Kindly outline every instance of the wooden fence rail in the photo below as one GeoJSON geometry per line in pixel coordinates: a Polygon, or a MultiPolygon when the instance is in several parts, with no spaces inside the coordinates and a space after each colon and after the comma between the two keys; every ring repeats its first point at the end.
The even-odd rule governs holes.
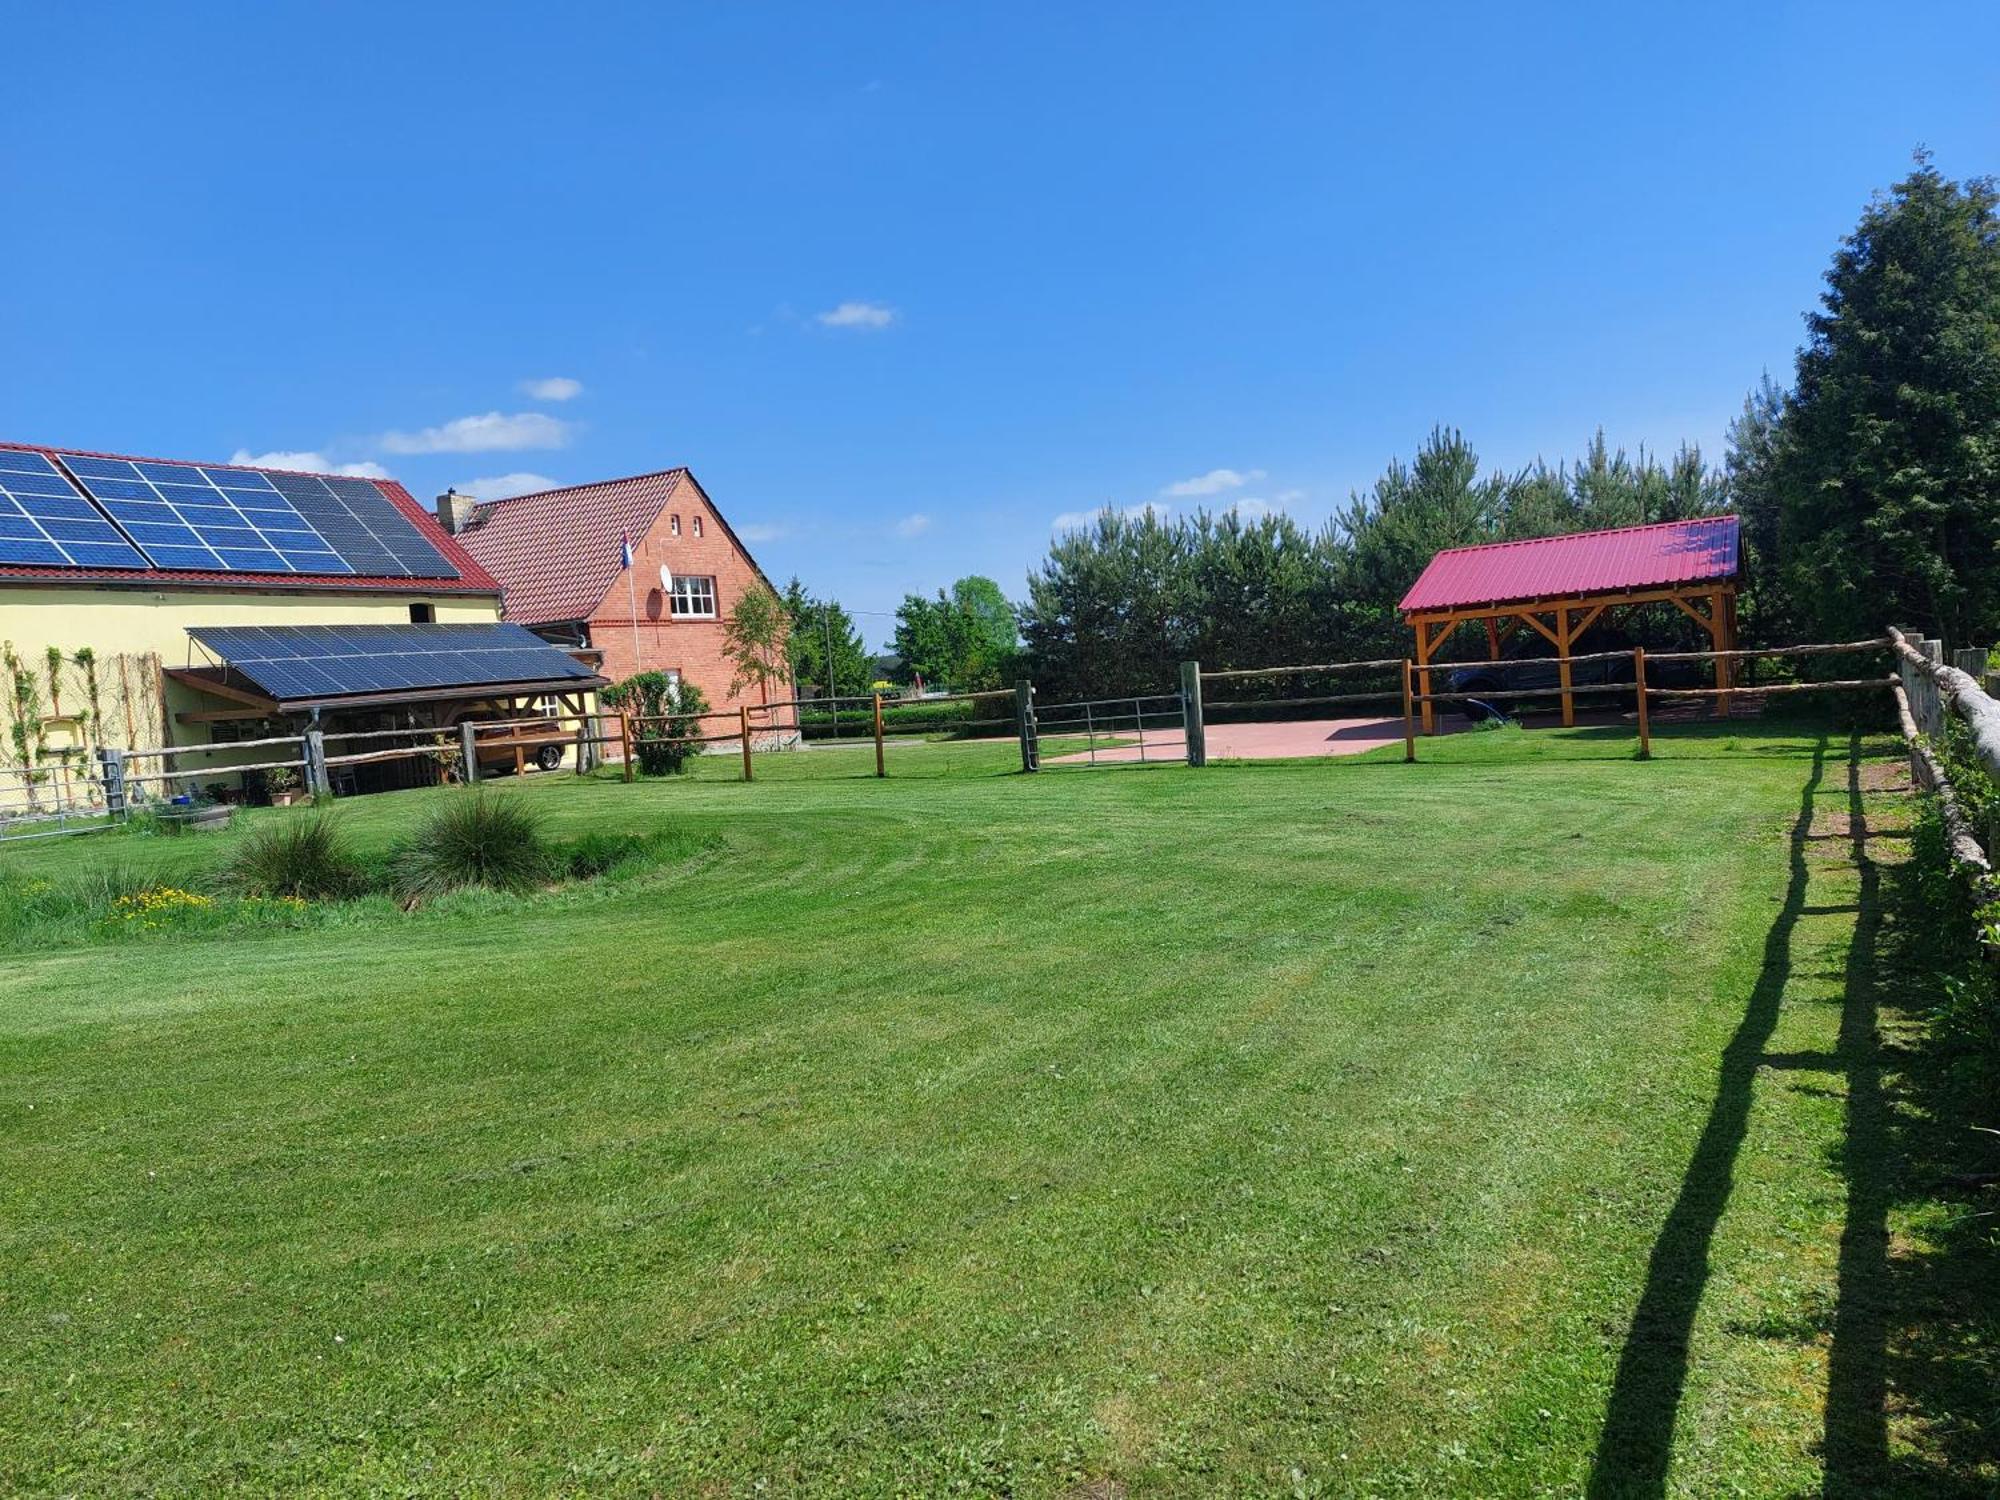
{"type": "MultiPolygon", "coordinates": [[[[1898,659],[1905,670],[1903,684],[1908,704],[1915,704],[1918,695],[1907,690],[1916,683],[1936,694],[1955,711],[1970,733],[1975,753],[1987,774],[2000,782],[2000,704],[1987,694],[1981,684],[1961,668],[1946,665],[1927,651],[1918,649],[1901,630],[1891,628],[1889,634],[1898,659]]],[[[1921,713],[1913,713],[1917,728],[1932,731],[1921,713]]]]}

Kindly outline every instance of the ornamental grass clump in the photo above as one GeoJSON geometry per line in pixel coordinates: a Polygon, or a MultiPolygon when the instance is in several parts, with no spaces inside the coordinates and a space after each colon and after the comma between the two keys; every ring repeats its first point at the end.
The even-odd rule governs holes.
{"type": "Polygon", "coordinates": [[[408,906],[471,887],[519,893],[530,889],[552,876],[554,863],[537,815],[516,797],[481,794],[455,796],[432,812],[392,859],[392,876],[397,894],[408,906]]]}
{"type": "Polygon", "coordinates": [[[306,900],[336,900],[358,892],[363,883],[361,867],[334,818],[324,813],[289,816],[257,828],[233,856],[224,872],[228,888],[244,896],[306,900]]]}

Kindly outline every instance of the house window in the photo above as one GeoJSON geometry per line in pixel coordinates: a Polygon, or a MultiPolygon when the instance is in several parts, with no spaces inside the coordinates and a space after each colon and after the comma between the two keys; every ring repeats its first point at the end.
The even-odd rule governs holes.
{"type": "Polygon", "coordinates": [[[429,603],[412,603],[409,607],[409,618],[411,623],[433,623],[435,619],[435,613],[434,606],[429,603]]]}
{"type": "Polygon", "coordinates": [[[669,530],[671,536],[678,537],[681,533],[681,520],[677,514],[669,516],[669,530]]]}
{"type": "Polygon", "coordinates": [[[703,522],[701,516],[697,515],[692,518],[692,527],[693,535],[697,538],[701,537],[703,533],[703,522]]]}
{"type": "Polygon", "coordinates": [[[673,581],[672,614],[678,618],[714,618],[717,613],[715,579],[711,576],[675,576],[673,581]]]}

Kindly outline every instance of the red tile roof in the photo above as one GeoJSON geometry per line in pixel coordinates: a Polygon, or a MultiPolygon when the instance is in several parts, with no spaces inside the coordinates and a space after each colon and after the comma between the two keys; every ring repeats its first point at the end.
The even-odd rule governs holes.
{"type": "Polygon", "coordinates": [[[1732,515],[1449,549],[1437,553],[1400,602],[1401,611],[1411,613],[1656,588],[1733,578],[1739,568],[1739,519],[1732,515]]]}
{"type": "MultiPolygon", "coordinates": [[[[406,593],[500,593],[500,584],[395,480],[370,480],[381,494],[402,513],[457,572],[457,578],[420,578],[393,576],[271,574],[146,568],[98,569],[0,564],[0,583],[12,580],[99,584],[135,584],[150,588],[165,586],[232,590],[277,588],[288,591],[390,590],[406,593]]],[[[264,473],[299,472],[240,465],[0,442],[0,449],[35,452],[52,459],[63,455],[163,463],[197,463],[205,469],[244,469],[264,473]]]]}
{"type": "Polygon", "coordinates": [[[628,536],[636,549],[671,499],[686,503],[690,494],[704,503],[739,552],[756,568],[756,563],[687,468],[679,468],[545,491],[480,505],[458,539],[503,585],[505,618],[530,626],[589,619],[623,573],[621,539],[628,536]]]}
{"type": "Polygon", "coordinates": [[[503,585],[503,613],[509,621],[530,625],[589,619],[623,570],[621,540],[628,536],[636,548],[682,483],[692,479],[685,468],[534,493],[480,505],[458,539],[503,585]]]}

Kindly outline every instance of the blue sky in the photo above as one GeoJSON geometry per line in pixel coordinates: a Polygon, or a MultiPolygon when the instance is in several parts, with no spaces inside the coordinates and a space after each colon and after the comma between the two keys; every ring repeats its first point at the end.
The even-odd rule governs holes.
{"type": "Polygon", "coordinates": [[[1616,444],[1712,449],[1761,370],[1784,376],[1826,261],[1872,191],[1901,175],[1920,141],[1954,177],[2000,170],[2000,6],[1625,7],[1226,5],[54,6],[11,4],[0,169],[15,227],[0,245],[0,438],[204,459],[285,453],[387,469],[425,500],[446,485],[570,482],[689,464],[766,564],[867,611],[981,570],[1018,597],[1057,520],[1105,505],[1279,504],[1314,522],[1441,422],[1462,426],[1495,466],[1575,454],[1600,424],[1616,444]]]}

